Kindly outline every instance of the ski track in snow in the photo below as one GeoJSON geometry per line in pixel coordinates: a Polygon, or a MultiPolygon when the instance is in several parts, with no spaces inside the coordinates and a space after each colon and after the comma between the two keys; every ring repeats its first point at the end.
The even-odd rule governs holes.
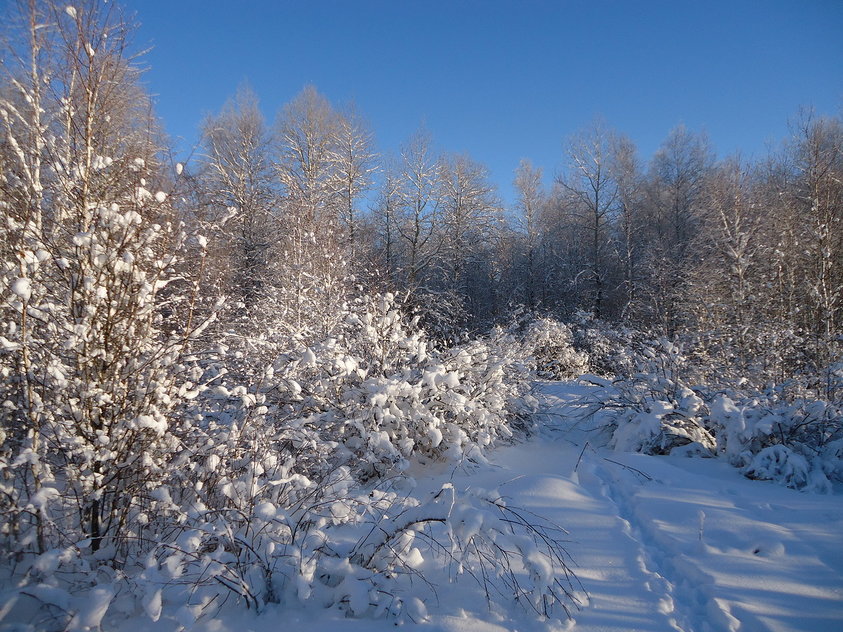
{"type": "MultiPolygon", "coordinates": [[[[727,464],[711,459],[689,459],[681,457],[653,457],[585,449],[575,477],[583,487],[610,500],[636,546],[641,571],[652,575],[647,587],[663,596],[660,607],[672,628],[686,631],[843,630],[843,504],[839,495],[821,496],[800,493],[766,482],[747,480],[727,464]]],[[[548,392],[563,420],[570,411],[571,393],[555,385],[548,392]]],[[[584,445],[588,433],[568,428],[567,437],[584,445]]]]}

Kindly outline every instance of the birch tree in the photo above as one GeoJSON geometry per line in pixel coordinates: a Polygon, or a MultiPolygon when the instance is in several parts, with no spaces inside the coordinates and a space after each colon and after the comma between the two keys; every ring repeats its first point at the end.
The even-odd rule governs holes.
{"type": "Polygon", "coordinates": [[[612,141],[611,169],[617,185],[617,213],[615,227],[618,259],[622,270],[622,279],[620,289],[623,304],[619,314],[622,320],[629,320],[640,312],[642,270],[641,272],[642,246],[640,235],[644,228],[642,218],[643,206],[643,182],[636,148],[630,139],[622,135],[615,135],[612,141]]]}
{"type": "Polygon", "coordinates": [[[0,463],[4,480],[17,480],[4,498],[5,534],[14,550],[42,550],[88,538],[91,551],[113,544],[102,560],[115,559],[131,539],[128,524],[155,504],[154,492],[164,475],[175,444],[169,421],[184,381],[177,364],[180,352],[191,336],[186,327],[172,321],[164,326],[164,315],[177,313],[184,294],[162,292],[172,282],[177,258],[184,245],[181,229],[169,221],[173,213],[166,193],[154,188],[159,175],[155,157],[159,148],[150,116],[149,102],[137,83],[140,73],[128,54],[131,28],[115,6],[92,1],[74,7],[34,1],[19,8],[30,35],[15,52],[27,64],[12,66],[0,110],[6,146],[13,148],[4,162],[0,275],[0,367],[4,405],[0,414],[4,448],[0,463]],[[38,112],[16,104],[39,102],[38,112]]]}
{"type": "Polygon", "coordinates": [[[484,278],[483,270],[489,270],[491,247],[500,224],[501,208],[495,188],[489,181],[487,168],[464,154],[447,156],[442,161],[442,192],[440,230],[442,234],[442,249],[439,258],[444,274],[444,287],[451,293],[462,298],[466,305],[469,316],[475,319],[490,311],[490,307],[482,297],[490,292],[489,278],[484,278]]]}
{"type": "Polygon", "coordinates": [[[441,186],[442,165],[438,157],[433,153],[431,136],[422,128],[414,134],[400,150],[401,216],[397,223],[397,231],[403,247],[405,276],[408,287],[413,290],[426,281],[426,276],[441,251],[441,243],[437,229],[442,211],[442,193],[441,186]]]}
{"type": "Polygon", "coordinates": [[[220,272],[227,277],[226,287],[243,301],[247,309],[252,308],[272,284],[272,268],[280,235],[278,200],[270,154],[270,138],[256,95],[248,86],[243,86],[219,113],[206,119],[202,128],[205,151],[203,158],[202,184],[213,211],[206,228],[208,233],[219,235],[213,245],[215,258],[222,261],[220,272]]]}
{"type": "Polygon", "coordinates": [[[683,318],[681,301],[688,288],[688,276],[694,266],[694,251],[690,246],[697,233],[700,221],[700,205],[707,175],[713,164],[714,159],[706,136],[694,134],[681,125],[672,131],[650,163],[648,190],[648,224],[650,228],[648,237],[647,286],[649,308],[654,319],[661,324],[669,335],[676,333],[682,324],[683,318]]]}
{"type": "Polygon", "coordinates": [[[797,122],[792,148],[796,176],[793,203],[802,230],[803,256],[805,260],[803,276],[806,286],[805,303],[811,306],[805,313],[807,327],[813,332],[816,360],[820,366],[827,364],[839,343],[837,339],[843,323],[843,233],[843,124],[837,119],[819,118],[808,112],[803,112],[797,122]]]}
{"type": "Polygon", "coordinates": [[[565,203],[569,212],[579,223],[584,236],[586,257],[588,261],[587,276],[589,283],[590,302],[589,309],[597,319],[603,315],[609,260],[609,221],[618,198],[618,188],[610,170],[611,134],[602,123],[597,122],[588,129],[570,140],[567,151],[569,166],[567,174],[556,179],[565,194],[565,203]]]}
{"type": "Polygon", "coordinates": [[[543,189],[542,180],[543,174],[541,168],[535,168],[529,160],[522,160],[516,170],[514,182],[517,196],[516,209],[519,214],[520,227],[523,233],[526,263],[523,276],[524,294],[526,306],[531,312],[537,307],[538,299],[536,288],[536,283],[538,279],[537,260],[539,244],[540,214],[546,195],[543,189]]]}
{"type": "Polygon", "coordinates": [[[336,213],[337,179],[336,165],[337,151],[336,146],[337,132],[340,120],[336,112],[324,96],[312,85],[308,85],[289,103],[285,105],[279,113],[276,126],[277,160],[276,167],[278,178],[284,189],[287,212],[301,219],[303,230],[322,229],[333,224],[336,213]]]}
{"type": "Polygon", "coordinates": [[[358,206],[362,195],[372,186],[375,172],[377,171],[377,155],[374,150],[374,137],[372,131],[353,107],[350,107],[337,118],[333,153],[335,188],[339,199],[337,205],[339,224],[342,228],[345,236],[345,244],[349,252],[349,256],[353,259],[358,249],[359,229],[361,211],[358,206]]]}

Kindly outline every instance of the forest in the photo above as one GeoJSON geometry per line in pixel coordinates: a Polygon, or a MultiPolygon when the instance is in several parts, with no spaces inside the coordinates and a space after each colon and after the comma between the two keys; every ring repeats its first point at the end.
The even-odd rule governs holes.
{"type": "Polygon", "coordinates": [[[705,134],[677,126],[651,158],[641,158],[632,140],[600,118],[560,145],[558,172],[549,186],[542,170],[524,159],[512,177],[518,200],[506,207],[484,165],[465,154],[445,152],[422,126],[393,154],[380,151],[363,112],[330,102],[311,84],[267,121],[255,91],[245,85],[202,124],[200,145],[189,160],[177,162],[146,90],[131,23],[113,2],[16,2],[4,28],[0,108],[0,575],[5,590],[0,619],[38,602],[45,610],[32,629],[100,629],[108,610],[139,608],[154,622],[171,606],[185,628],[230,601],[256,611],[276,603],[320,603],[355,616],[425,618],[413,581],[424,582],[421,558],[452,566],[542,617],[568,615],[579,589],[566,552],[551,526],[490,494],[445,487],[420,503],[408,494],[411,470],[482,463],[493,446],[534,434],[542,416],[535,380],[582,380],[594,387],[585,407],[610,447],[649,454],[682,453],[723,458],[748,477],[827,494],[843,477],[843,118],[794,112],[790,136],[761,159],[718,158],[705,134]]]}

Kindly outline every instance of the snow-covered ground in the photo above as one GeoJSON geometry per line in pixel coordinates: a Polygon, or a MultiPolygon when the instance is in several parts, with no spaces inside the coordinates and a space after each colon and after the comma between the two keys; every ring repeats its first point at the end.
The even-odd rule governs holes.
{"type": "MultiPolygon", "coordinates": [[[[581,603],[570,621],[539,621],[497,597],[491,610],[480,587],[468,578],[432,587],[419,586],[419,594],[427,606],[428,618],[422,622],[404,621],[404,625],[432,631],[487,632],[510,630],[650,631],[767,630],[833,631],[843,629],[843,494],[819,495],[798,492],[772,483],[747,480],[735,469],[718,460],[624,454],[593,447],[596,437],[571,419],[572,403],[585,387],[568,384],[546,384],[542,391],[553,408],[546,429],[521,444],[500,448],[491,455],[490,464],[469,472],[448,470],[418,478],[415,494],[423,495],[450,480],[458,487],[495,488],[514,503],[567,528],[567,546],[582,588],[576,593],[581,603]]],[[[394,630],[395,620],[352,620],[333,610],[298,612],[280,608],[257,615],[231,612],[197,627],[204,631],[269,632],[280,628],[300,630],[394,630]]],[[[137,630],[169,629],[164,619],[154,626],[137,620],[137,630]]]]}
{"type": "MultiPolygon", "coordinates": [[[[705,632],[722,630],[829,631],[843,630],[843,489],[831,495],[801,493],[773,483],[747,480],[735,469],[719,460],[618,453],[596,446],[600,438],[575,419],[575,401],[589,386],[554,383],[542,385],[543,395],[550,408],[545,427],[526,442],[496,449],[487,465],[466,469],[441,466],[438,472],[419,470],[412,493],[421,499],[450,482],[459,489],[496,489],[510,502],[566,528],[566,546],[580,585],[574,585],[580,608],[572,608],[572,619],[539,620],[494,594],[490,606],[480,585],[464,575],[455,583],[434,575],[432,587],[419,579],[418,595],[428,609],[426,619],[349,619],[336,609],[308,610],[277,606],[256,615],[238,608],[223,608],[218,616],[187,627],[202,632],[267,632],[279,630],[315,630],[386,631],[400,625],[433,631],[476,632],[575,630],[581,631],[676,630],[705,632]]],[[[103,628],[150,632],[180,630],[177,620],[165,617],[154,623],[141,616],[121,622],[112,616],[105,619],[103,628]]]]}

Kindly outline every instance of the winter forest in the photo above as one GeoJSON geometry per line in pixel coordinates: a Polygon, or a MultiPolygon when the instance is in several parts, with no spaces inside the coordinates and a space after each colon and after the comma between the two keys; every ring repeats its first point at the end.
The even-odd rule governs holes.
{"type": "MultiPolygon", "coordinates": [[[[224,614],[326,610],[337,619],[416,624],[436,620],[431,603],[454,582],[488,609],[521,610],[526,621],[566,630],[588,606],[590,594],[576,562],[583,546],[556,519],[521,506],[522,498],[471,482],[497,448],[559,433],[566,423],[585,434],[570,464],[584,486],[586,461],[604,455],[601,468],[622,461],[624,476],[643,469],[640,454],[725,463],[736,484],[823,504],[840,495],[843,473],[843,119],[794,111],[789,135],[763,159],[718,158],[704,133],[677,126],[653,156],[641,157],[632,141],[600,118],[565,141],[551,186],[542,170],[524,159],[512,177],[518,200],[505,206],[485,166],[419,127],[394,154],[380,150],[363,111],[329,101],[311,84],[287,104],[263,104],[246,84],[202,124],[200,145],[188,161],[175,161],[147,92],[129,18],[113,2],[12,2],[4,21],[0,109],[0,630],[204,629],[224,614]],[[548,392],[563,382],[576,396],[553,410],[548,392]],[[427,475],[446,477],[429,490],[427,475]],[[278,105],[274,120],[261,113],[278,105]]],[[[707,616],[688,607],[673,618],[675,630],[695,630],[707,616]]],[[[692,528],[703,545],[705,513],[692,528]]],[[[725,618],[709,628],[739,630],[725,618]]],[[[842,573],[826,583],[840,593],[842,573]]]]}

